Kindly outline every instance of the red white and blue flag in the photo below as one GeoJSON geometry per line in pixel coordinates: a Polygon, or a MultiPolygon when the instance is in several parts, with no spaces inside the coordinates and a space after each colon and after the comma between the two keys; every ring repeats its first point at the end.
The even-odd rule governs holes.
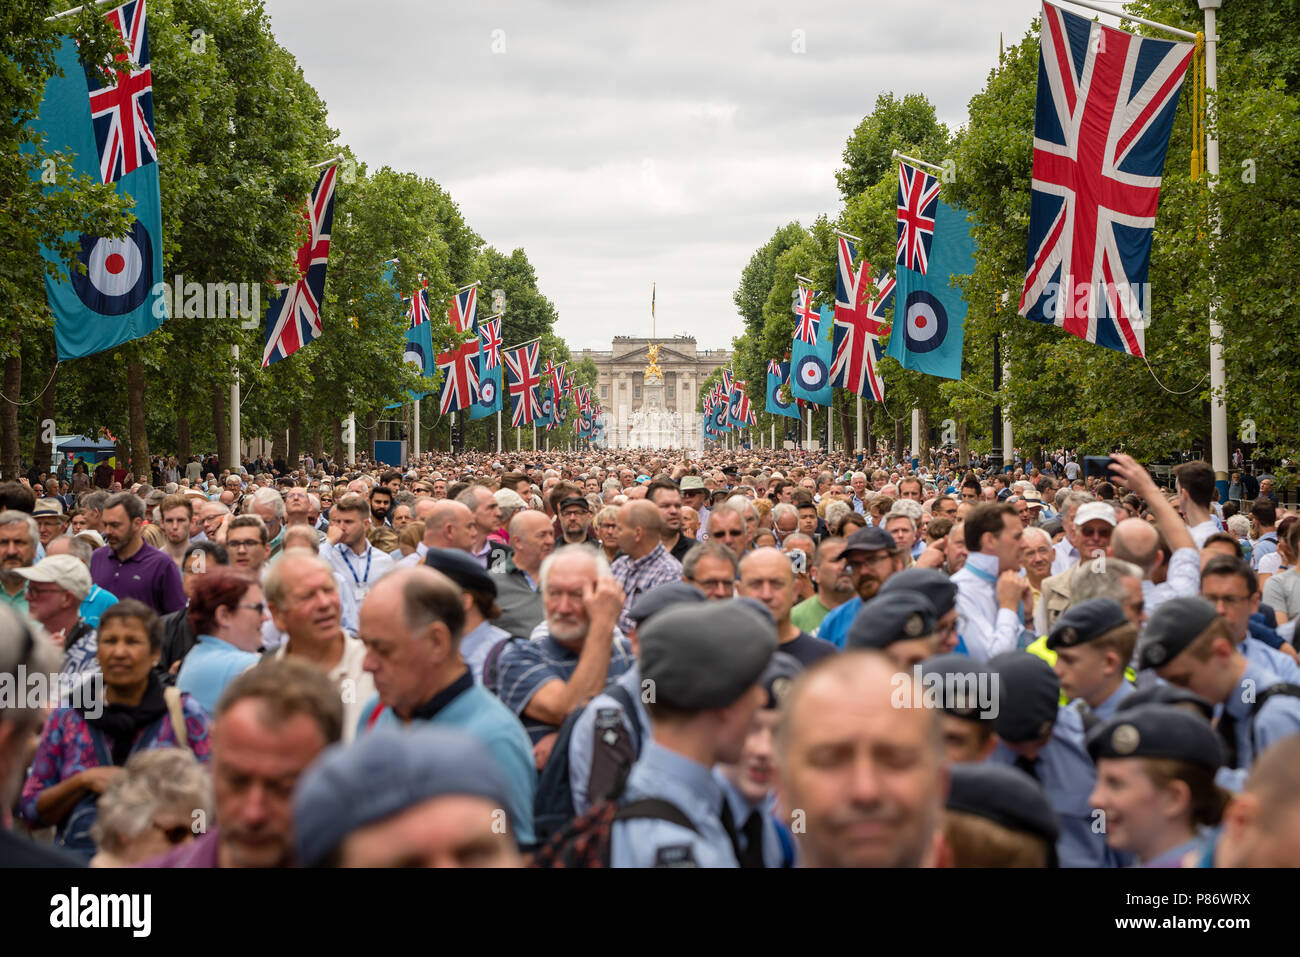
{"type": "Polygon", "coordinates": [[[448,320],[454,331],[458,333],[464,333],[476,328],[476,297],[477,287],[472,285],[469,289],[459,292],[453,296],[449,302],[448,311],[448,320]]]}
{"type": "Polygon", "coordinates": [[[542,413],[540,390],[542,378],[538,371],[540,351],[539,341],[502,352],[506,370],[508,390],[512,400],[511,415],[511,426],[517,427],[534,422],[542,413]]]}
{"type": "Polygon", "coordinates": [[[467,341],[453,343],[449,349],[436,357],[437,366],[444,374],[440,387],[439,400],[440,414],[469,409],[478,399],[478,360],[480,341],[477,335],[467,341]]]}
{"type": "Polygon", "coordinates": [[[427,280],[422,280],[422,287],[414,291],[411,297],[411,304],[408,310],[408,316],[411,328],[418,326],[431,320],[431,313],[428,305],[427,290],[427,280]]]}
{"type": "Polygon", "coordinates": [[[899,184],[897,196],[897,235],[896,264],[926,274],[934,234],[935,222],[939,199],[940,187],[938,179],[901,161],[899,167],[899,184]]]}
{"type": "Polygon", "coordinates": [[[1194,52],[1194,45],[1136,36],[1043,3],[1027,267],[1018,313],[1033,321],[1055,325],[1089,342],[1134,355],[1144,355],[1144,329],[1149,306],[1146,288],[1152,240],[1165,158],[1182,82],[1194,52]]]}
{"type": "Polygon", "coordinates": [[[810,344],[815,343],[820,315],[813,303],[816,293],[810,288],[801,285],[798,290],[799,302],[796,312],[797,318],[794,339],[810,344]]]}
{"type": "Polygon", "coordinates": [[[304,215],[308,222],[310,234],[297,253],[299,279],[291,285],[276,285],[280,293],[268,308],[265,324],[266,334],[262,367],[287,357],[321,335],[321,309],[329,252],[338,165],[330,165],[322,172],[304,215]]]}
{"type": "Polygon", "coordinates": [[[888,292],[882,295],[869,277],[870,265],[864,262],[857,268],[852,265],[857,252],[849,240],[841,236],[839,240],[839,263],[834,321],[833,356],[831,370],[831,385],[883,402],[884,388],[878,365],[883,352],[878,339],[884,328],[882,312],[887,303],[884,296],[892,296],[893,278],[887,278],[888,292]]]}
{"type": "Polygon", "coordinates": [[[558,405],[567,394],[565,387],[565,373],[567,362],[562,362],[558,363],[551,363],[551,370],[549,382],[551,393],[558,405]]]}
{"type": "Polygon", "coordinates": [[[479,333],[481,344],[481,366],[484,371],[490,371],[498,368],[501,361],[501,316],[479,323],[479,333]]]}
{"type": "Polygon", "coordinates": [[[109,77],[94,69],[87,70],[90,110],[99,154],[101,178],[105,184],[114,182],[141,166],[157,161],[152,94],[152,84],[145,0],[132,0],[106,13],[106,19],[119,33],[128,52],[125,57],[119,55],[109,77]]]}

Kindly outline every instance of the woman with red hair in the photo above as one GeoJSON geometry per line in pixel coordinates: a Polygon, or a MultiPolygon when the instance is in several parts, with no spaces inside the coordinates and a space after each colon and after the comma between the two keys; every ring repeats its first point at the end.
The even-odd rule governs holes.
{"type": "Polygon", "coordinates": [[[260,661],[261,628],[268,615],[265,599],[260,586],[250,575],[235,569],[219,568],[196,580],[189,607],[189,619],[198,642],[185,658],[177,679],[177,687],[193,696],[209,714],[213,714],[222,691],[230,681],[260,661]]]}

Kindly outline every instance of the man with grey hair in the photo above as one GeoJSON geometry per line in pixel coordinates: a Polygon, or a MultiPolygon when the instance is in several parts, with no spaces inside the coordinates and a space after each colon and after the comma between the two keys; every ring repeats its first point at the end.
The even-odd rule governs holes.
{"type": "Polygon", "coordinates": [[[1065,538],[1054,547],[1056,554],[1052,568],[1052,576],[1061,574],[1079,563],[1081,555],[1079,547],[1081,543],[1079,532],[1074,523],[1075,515],[1080,507],[1096,500],[1091,493],[1080,491],[1069,491],[1064,497],[1058,495],[1059,509],[1065,538]]]}
{"type": "Polygon", "coordinates": [[[286,515],[286,505],[284,499],[279,492],[271,488],[261,488],[254,492],[250,509],[251,513],[261,518],[266,527],[271,558],[277,557],[281,548],[283,539],[284,520],[286,515]]]}
{"type": "Polygon", "coordinates": [[[1148,617],[1144,607],[1142,569],[1132,563],[1115,558],[1110,558],[1104,561],[1090,561],[1077,566],[1070,575],[1069,592],[1070,608],[1092,598],[1108,598],[1120,604],[1127,619],[1140,629],[1148,617]]]}
{"type": "Polygon", "coordinates": [[[18,569],[32,566],[40,533],[36,522],[28,513],[10,509],[0,512],[0,582],[0,600],[24,615],[28,614],[27,580],[16,573],[18,569]]]}
{"type": "Polygon", "coordinates": [[[787,503],[779,502],[771,509],[772,528],[779,546],[784,539],[798,530],[798,512],[794,505],[787,503]]]}
{"type": "Polygon", "coordinates": [[[487,747],[507,779],[510,792],[509,813],[518,842],[525,847],[533,843],[533,798],[537,781],[532,746],[519,721],[500,700],[475,681],[459,650],[465,623],[461,589],[443,573],[424,566],[396,571],[377,586],[361,608],[361,626],[358,636],[367,648],[363,667],[373,676],[378,695],[365,705],[359,736],[372,728],[429,723],[454,726],[474,735],[487,747]]]}
{"type": "Polygon", "coordinates": [[[598,693],[607,683],[623,674],[635,662],[631,646],[616,626],[624,603],[624,593],[612,576],[602,553],[586,546],[572,546],[546,558],[539,575],[546,618],[533,632],[530,640],[511,640],[500,654],[495,680],[485,665],[485,684],[496,689],[502,701],[521,719],[533,743],[537,768],[544,766],[554,743],[554,732],[572,710],[598,693]]]}
{"type": "Polygon", "coordinates": [[[492,544],[487,538],[501,526],[501,508],[494,494],[487,488],[481,485],[472,485],[456,496],[456,500],[470,509],[474,517],[474,535],[469,552],[490,572],[493,565],[492,544]]]}

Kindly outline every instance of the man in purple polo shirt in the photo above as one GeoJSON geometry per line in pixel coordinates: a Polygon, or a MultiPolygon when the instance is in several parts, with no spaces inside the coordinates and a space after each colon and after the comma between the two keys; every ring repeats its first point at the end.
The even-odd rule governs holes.
{"type": "Polygon", "coordinates": [[[179,569],[167,553],[151,546],[143,540],[142,529],[145,505],[141,499],[127,491],[110,496],[102,511],[103,534],[107,544],[94,552],[90,565],[93,582],[120,599],[132,598],[143,602],[162,616],[186,606],[186,599],[179,569]]]}

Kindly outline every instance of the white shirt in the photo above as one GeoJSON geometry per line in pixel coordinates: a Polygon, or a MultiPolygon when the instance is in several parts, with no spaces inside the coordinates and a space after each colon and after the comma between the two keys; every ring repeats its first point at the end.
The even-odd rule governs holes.
{"type": "MultiPolygon", "coordinates": [[[[339,687],[344,710],[343,743],[349,743],[353,740],[364,706],[376,693],[372,675],[364,670],[363,666],[366,650],[364,643],[344,631],[344,648],[339,663],[328,673],[328,677],[339,687]]],[[[273,653],[276,660],[282,660],[287,656],[288,643],[282,645],[273,653]]]]}
{"type": "Polygon", "coordinates": [[[1198,551],[1193,548],[1176,549],[1170,559],[1167,576],[1164,582],[1157,584],[1145,579],[1142,583],[1145,611],[1149,616],[1162,604],[1171,598],[1196,596],[1200,593],[1200,557],[1198,551]]]}
{"type": "Polygon", "coordinates": [[[428,546],[421,542],[416,545],[416,551],[410,555],[401,558],[396,560],[395,567],[399,568],[412,567],[422,563],[428,550],[428,546]]]}
{"type": "Polygon", "coordinates": [[[985,661],[994,656],[1017,648],[1022,624],[1016,611],[999,608],[996,593],[996,581],[999,567],[997,557],[978,553],[969,554],[963,568],[950,577],[958,589],[956,604],[958,615],[958,631],[971,658],[977,661],[985,661]]]}
{"type": "Polygon", "coordinates": [[[1280,553],[1275,551],[1265,555],[1259,560],[1258,564],[1257,573],[1261,575],[1272,575],[1278,573],[1281,568],[1281,557],[1280,553]]]}
{"type": "Polygon", "coordinates": [[[1071,569],[1079,563],[1080,553],[1067,539],[1063,539],[1053,546],[1056,556],[1051,567],[1051,575],[1056,575],[1071,569]]]}
{"type": "Polygon", "coordinates": [[[1217,533],[1219,530],[1213,518],[1193,526],[1189,526],[1189,531],[1193,538],[1198,549],[1203,548],[1207,539],[1212,535],[1217,533]]]}
{"type": "Polygon", "coordinates": [[[352,549],[341,543],[321,545],[319,555],[330,563],[341,591],[349,593],[355,606],[359,608],[369,590],[377,581],[394,568],[395,564],[390,556],[375,548],[367,540],[365,550],[358,556],[352,549]]]}

